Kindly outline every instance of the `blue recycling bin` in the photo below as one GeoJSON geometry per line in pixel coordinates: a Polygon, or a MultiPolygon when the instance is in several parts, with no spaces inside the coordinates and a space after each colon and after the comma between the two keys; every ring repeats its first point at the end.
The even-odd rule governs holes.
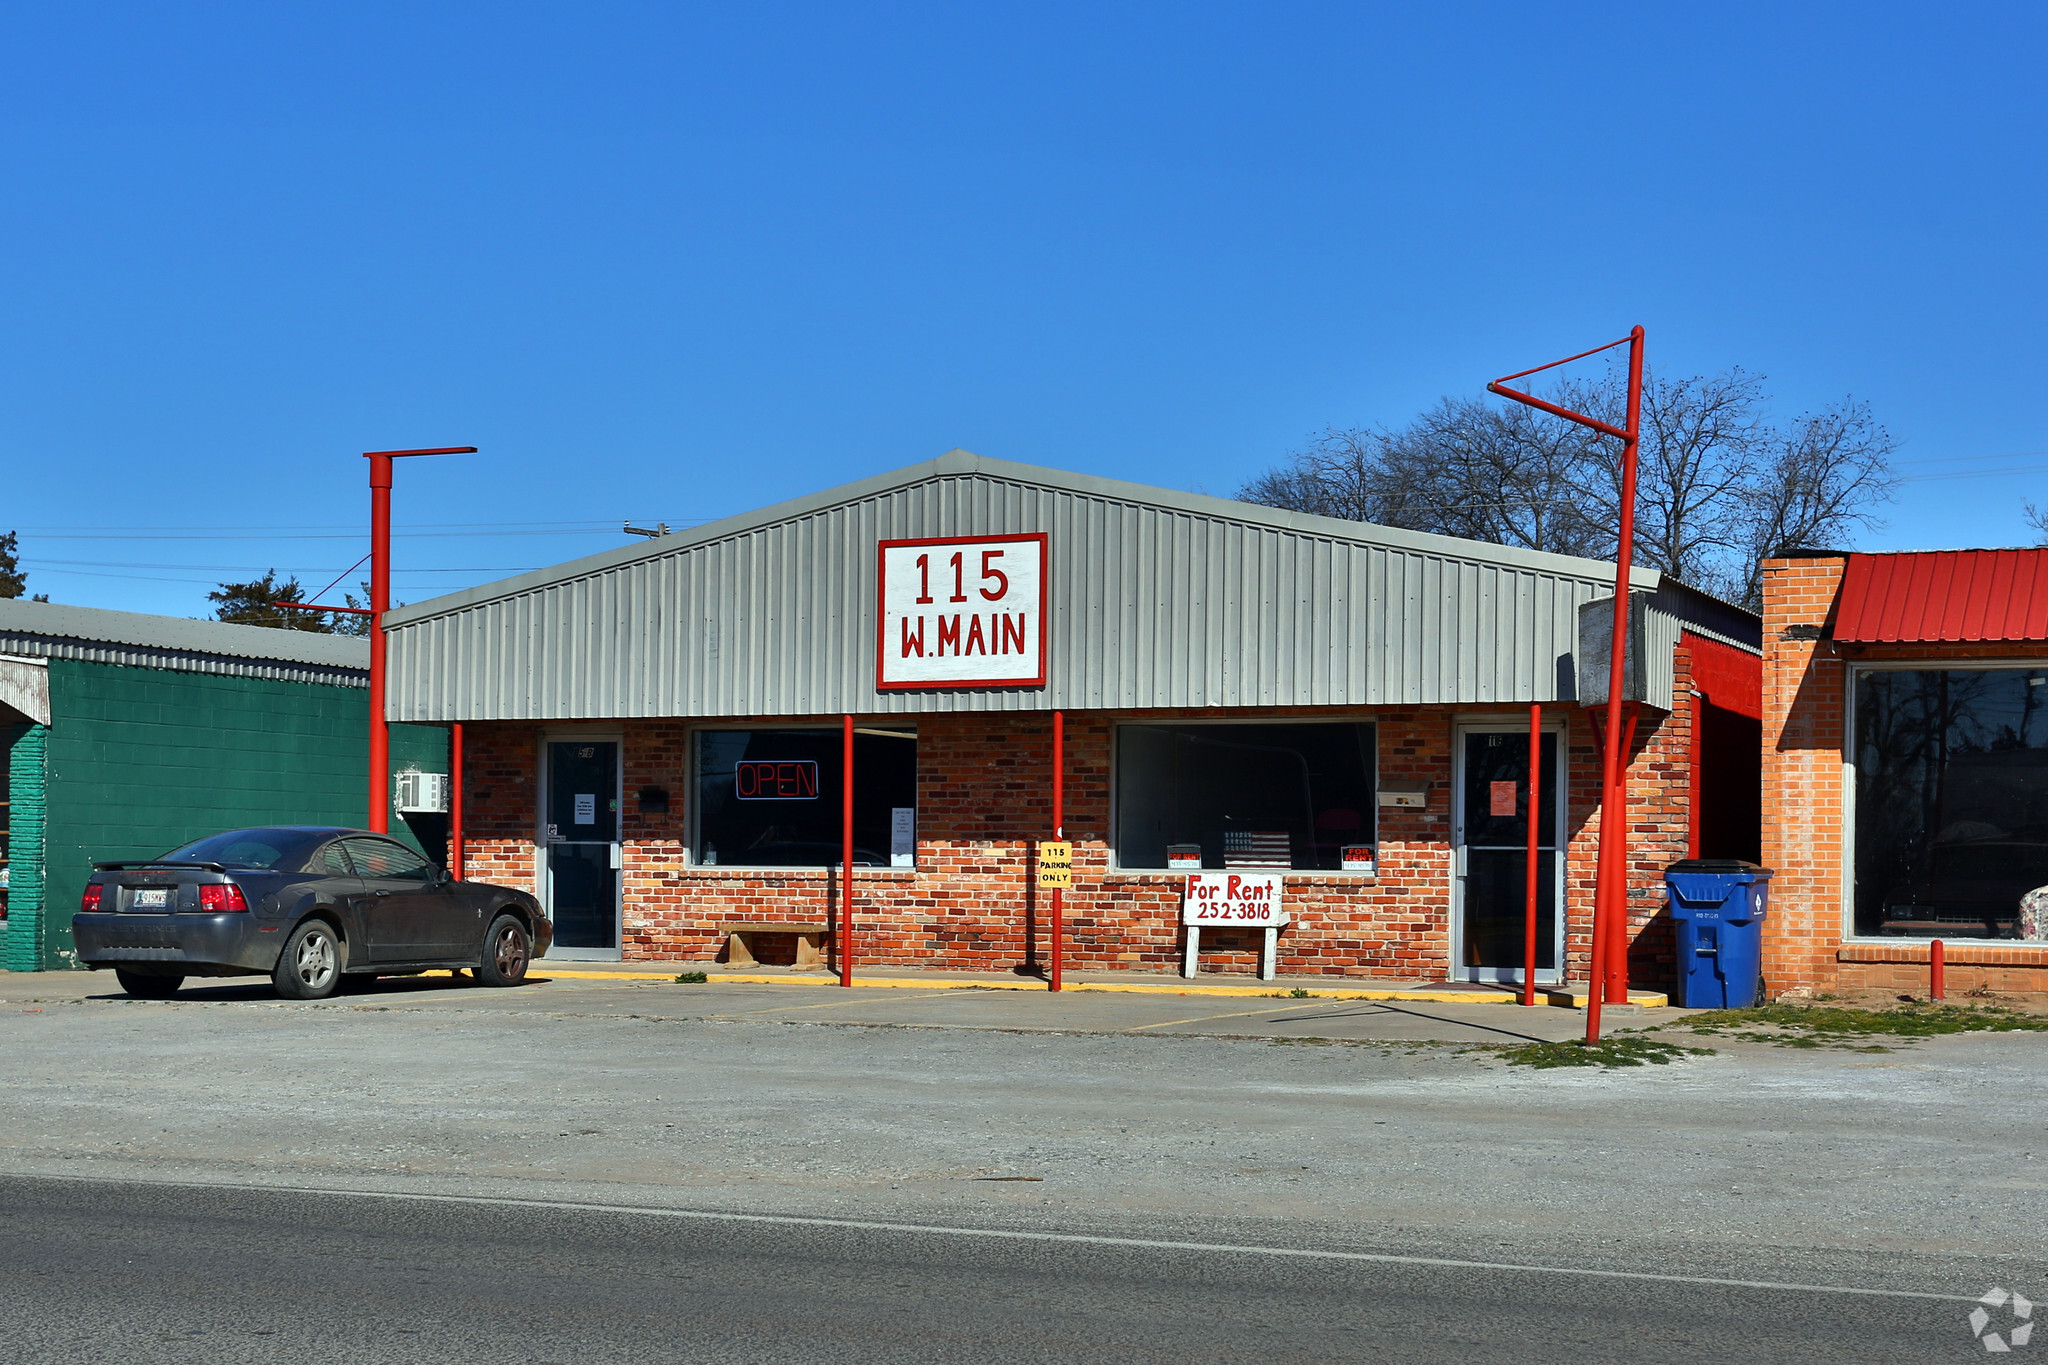
{"type": "Polygon", "coordinates": [[[1668,867],[1665,874],[1668,905],[1676,936],[1678,1004],[1688,1008],[1745,1008],[1758,1004],[1761,993],[1761,934],[1768,911],[1768,892],[1773,870],[1740,860],[1683,860],[1668,867]]]}

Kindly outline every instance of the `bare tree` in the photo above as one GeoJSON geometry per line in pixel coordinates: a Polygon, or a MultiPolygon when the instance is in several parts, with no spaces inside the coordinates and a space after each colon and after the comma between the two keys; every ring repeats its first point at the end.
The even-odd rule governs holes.
{"type": "Polygon", "coordinates": [[[1890,463],[1897,442],[1871,415],[1867,404],[1848,398],[1817,413],[1805,414],[1775,432],[1756,473],[1744,490],[1749,501],[1740,560],[1744,575],[1738,601],[1755,608],[1761,605],[1761,561],[1785,547],[1826,545],[1848,539],[1857,528],[1879,529],[1875,508],[1895,496],[1898,481],[1890,463]]]}
{"type": "MultiPolygon", "coordinates": [[[[1761,377],[1738,370],[1671,381],[1645,376],[1634,554],[1639,562],[1750,607],[1760,603],[1759,562],[1781,544],[1838,538],[1873,521],[1874,508],[1892,495],[1892,437],[1853,399],[1778,427],[1770,421],[1761,377]]],[[[1239,492],[1246,500],[1326,515],[1581,556],[1611,556],[1620,495],[1619,443],[1522,406],[1447,398],[1400,430],[1330,431],[1239,492]]],[[[1624,378],[1613,370],[1602,379],[1559,385],[1550,397],[1621,426],[1625,412],[1624,378]]]]}
{"type": "Polygon", "coordinates": [[[2023,503],[2023,515],[2026,522],[2033,527],[2039,537],[2036,542],[2038,546],[2048,547],[2048,508],[2037,506],[2031,499],[2023,503]]]}

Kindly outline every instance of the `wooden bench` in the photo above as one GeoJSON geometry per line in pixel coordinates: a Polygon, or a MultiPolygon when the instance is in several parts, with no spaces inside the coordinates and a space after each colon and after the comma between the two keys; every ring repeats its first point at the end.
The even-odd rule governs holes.
{"type": "Polygon", "coordinates": [[[756,960],[747,941],[748,936],[755,934],[788,934],[796,937],[795,969],[806,969],[824,966],[823,939],[832,932],[830,924],[820,922],[762,922],[758,923],[734,923],[723,926],[728,934],[728,965],[756,965],[756,960]]]}

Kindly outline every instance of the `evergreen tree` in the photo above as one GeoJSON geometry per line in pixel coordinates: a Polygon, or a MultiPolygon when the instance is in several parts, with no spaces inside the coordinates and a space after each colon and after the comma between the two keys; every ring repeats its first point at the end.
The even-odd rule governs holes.
{"type": "MultiPolygon", "coordinates": [[[[26,594],[27,574],[19,569],[18,542],[17,532],[11,531],[0,537],[0,599],[20,598],[26,594]]],[[[31,600],[45,602],[49,600],[47,594],[37,594],[31,600]]]]}
{"type": "Polygon", "coordinates": [[[295,577],[279,581],[273,568],[260,579],[244,583],[222,583],[217,591],[208,593],[209,600],[218,603],[215,619],[232,623],[322,633],[334,633],[334,628],[324,613],[281,608],[275,604],[304,602],[304,590],[295,577]]]}

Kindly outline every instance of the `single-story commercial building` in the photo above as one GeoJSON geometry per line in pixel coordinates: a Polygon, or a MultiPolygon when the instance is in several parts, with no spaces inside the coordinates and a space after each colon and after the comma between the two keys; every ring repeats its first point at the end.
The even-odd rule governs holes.
{"type": "MultiPolygon", "coordinates": [[[[367,801],[368,643],[361,638],[0,599],[0,745],[8,764],[0,806],[0,968],[28,970],[73,966],[70,920],[95,861],[155,856],[208,833],[256,824],[363,824],[367,801]]],[[[395,727],[393,768],[447,773],[448,741],[444,728],[395,727]]],[[[448,817],[417,812],[392,825],[436,856],[448,817]]]]}
{"type": "MultiPolygon", "coordinates": [[[[1069,967],[1170,970],[1179,963],[1184,869],[1279,873],[1290,921],[1278,940],[1282,971],[1330,976],[1519,980],[1529,818],[1539,821],[1540,982],[1585,972],[1601,777],[1587,698],[1605,696],[1612,565],[1367,525],[952,453],[933,462],[402,609],[388,615],[391,720],[465,726],[465,839],[472,875],[533,888],[556,918],[558,955],[702,961],[743,952],[731,924],[828,921],[837,907],[844,779],[841,719],[854,718],[855,959],[862,964],[1002,971],[1044,964],[1048,906],[1031,873],[1032,844],[1052,837],[1053,713],[1065,717],[1065,827],[1075,846],[1065,913],[1069,967]],[[1529,792],[1531,704],[1542,705],[1540,783],[1529,792]]],[[[1632,969],[1640,983],[1670,979],[1659,874],[1685,855],[1756,856],[1758,618],[1651,571],[1635,572],[1629,655],[1632,969]]],[[[1242,931],[1204,936],[1203,966],[1250,970],[1263,937],[1242,931]]]]}
{"type": "Polygon", "coordinates": [[[1950,988],[2048,991],[2048,914],[2022,910],[2028,893],[2048,886],[2048,549],[1875,554],[1798,551],[1765,564],[1764,860],[1777,870],[1765,935],[1765,976],[1773,990],[1865,987],[1925,993],[1933,940],[1943,940],[1950,988]]]}

